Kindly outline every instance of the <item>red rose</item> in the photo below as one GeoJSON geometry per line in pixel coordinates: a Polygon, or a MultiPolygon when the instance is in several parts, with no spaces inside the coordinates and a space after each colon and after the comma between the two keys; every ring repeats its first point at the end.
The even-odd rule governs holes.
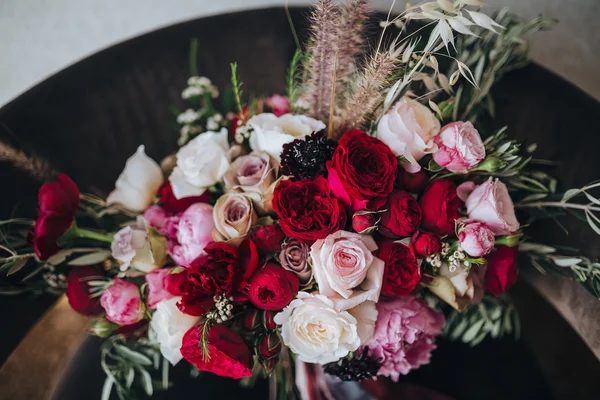
{"type": "Polygon", "coordinates": [[[400,168],[397,175],[396,184],[399,188],[403,189],[411,193],[420,193],[426,186],[428,182],[429,178],[426,172],[422,169],[415,173],[411,173],[407,171],[403,168],[400,168]]]}
{"type": "Polygon", "coordinates": [[[409,193],[402,191],[396,191],[389,197],[385,206],[385,210],[381,215],[381,220],[379,223],[379,231],[382,235],[393,238],[403,237],[411,235],[418,228],[421,223],[422,217],[422,212],[417,201],[409,193]]]}
{"type": "Polygon", "coordinates": [[[454,235],[455,231],[455,221],[460,218],[459,210],[463,202],[457,197],[456,186],[452,181],[441,179],[439,180],[434,180],[425,190],[419,202],[423,213],[423,219],[422,226],[427,230],[435,232],[441,235],[454,235]]]}
{"type": "Polygon", "coordinates": [[[378,221],[376,215],[372,212],[367,211],[369,210],[361,210],[353,214],[352,221],[352,227],[357,233],[364,234],[368,234],[374,230],[378,221]]]}
{"type": "Polygon", "coordinates": [[[327,162],[329,182],[333,192],[347,207],[351,207],[355,211],[366,208],[371,209],[378,209],[384,204],[388,195],[392,192],[397,172],[397,161],[396,157],[388,146],[380,140],[370,136],[366,133],[359,130],[352,130],[343,134],[333,155],[332,160],[327,162]]]}
{"type": "Polygon", "coordinates": [[[272,332],[261,336],[258,340],[256,345],[260,359],[265,360],[270,359],[276,357],[280,354],[282,348],[282,344],[278,334],[272,332]]]}
{"type": "Polygon", "coordinates": [[[485,289],[489,291],[496,296],[499,296],[513,284],[517,277],[518,273],[518,247],[509,247],[500,245],[491,253],[486,257],[487,267],[485,278],[485,289]]]}
{"type": "Polygon", "coordinates": [[[281,181],[274,190],[273,199],[273,207],[278,216],[282,230],[288,236],[309,242],[324,238],[330,234],[344,227],[346,220],[345,210],[340,201],[333,197],[326,179],[318,175],[314,180],[306,179],[296,181],[286,180],[281,181]]]}
{"type": "Polygon", "coordinates": [[[441,249],[441,243],[440,239],[436,234],[429,232],[422,232],[416,231],[413,235],[411,239],[411,243],[412,247],[416,254],[422,257],[428,257],[432,255],[440,253],[441,249]]]}
{"type": "Polygon", "coordinates": [[[208,357],[203,354],[203,348],[200,342],[202,327],[197,325],[188,330],[184,336],[182,342],[181,353],[185,360],[194,365],[201,371],[211,372],[217,375],[237,379],[252,376],[252,366],[253,362],[249,347],[240,336],[231,329],[223,325],[217,324],[211,327],[207,335],[208,357]]]}
{"type": "Polygon", "coordinates": [[[158,193],[160,197],[159,203],[166,212],[173,214],[184,212],[187,208],[193,204],[201,202],[208,203],[210,199],[209,191],[200,196],[185,197],[177,200],[173,193],[171,183],[166,183],[159,189],[158,193]]]}
{"type": "Polygon", "coordinates": [[[264,310],[279,310],[288,305],[297,293],[299,289],[299,282],[298,278],[294,273],[284,269],[277,264],[273,263],[267,264],[254,275],[249,283],[248,292],[248,296],[251,302],[257,307],[264,310]]]}
{"type": "Polygon", "coordinates": [[[68,231],[74,219],[80,200],[80,193],[75,183],[65,174],[58,175],[58,181],[44,184],[39,191],[38,201],[39,205],[38,218],[35,224],[33,235],[33,245],[35,252],[40,260],[46,260],[60,249],[56,242],[60,237],[68,231]]]}
{"type": "Polygon", "coordinates": [[[269,224],[271,225],[261,226],[252,232],[251,237],[253,241],[261,252],[265,254],[272,254],[281,250],[281,246],[286,237],[281,228],[278,224],[269,224]]]}
{"type": "Polygon", "coordinates": [[[100,304],[100,297],[91,297],[89,281],[94,280],[102,279],[104,275],[101,268],[92,266],[77,266],[71,268],[67,275],[67,286],[66,293],[69,304],[73,310],[83,315],[90,316],[102,314],[104,310],[100,304]]]}
{"type": "Polygon", "coordinates": [[[416,287],[421,277],[421,273],[414,253],[409,247],[397,242],[390,240],[383,240],[379,245],[377,257],[384,261],[385,265],[381,294],[388,296],[402,296],[411,293],[416,287]]]}

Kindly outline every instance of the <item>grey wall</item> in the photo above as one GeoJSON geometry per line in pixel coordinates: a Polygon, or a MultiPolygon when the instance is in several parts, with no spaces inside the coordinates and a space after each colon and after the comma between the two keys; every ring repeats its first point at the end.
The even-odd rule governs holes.
{"type": "MultiPolygon", "coordinates": [[[[53,73],[99,50],[130,37],[178,22],[199,17],[243,9],[285,5],[286,0],[37,0],[0,0],[0,106],[53,73]]],[[[571,81],[600,100],[600,79],[596,76],[600,62],[600,0],[485,0],[489,11],[506,6],[528,19],[540,14],[561,20],[552,32],[538,34],[532,38],[531,54],[533,59],[571,81]]],[[[383,10],[388,10],[392,0],[372,0],[376,8],[383,10]]],[[[310,0],[289,0],[290,5],[310,5],[310,0]]],[[[398,0],[395,10],[403,10],[405,1],[398,0]]]]}

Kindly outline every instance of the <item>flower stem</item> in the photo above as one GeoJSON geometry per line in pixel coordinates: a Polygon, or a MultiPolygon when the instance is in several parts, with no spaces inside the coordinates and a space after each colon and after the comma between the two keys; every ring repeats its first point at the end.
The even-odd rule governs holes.
{"type": "Polygon", "coordinates": [[[73,240],[78,238],[83,239],[88,239],[102,242],[107,243],[112,243],[113,239],[112,235],[110,235],[94,231],[79,228],[74,220],[69,230],[63,235],[59,238],[57,242],[60,247],[63,247],[67,244],[73,240]]]}

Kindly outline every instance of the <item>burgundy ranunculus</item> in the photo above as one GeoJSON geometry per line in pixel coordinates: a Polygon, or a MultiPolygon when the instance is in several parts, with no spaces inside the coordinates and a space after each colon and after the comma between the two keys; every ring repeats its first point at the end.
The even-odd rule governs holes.
{"type": "Polygon", "coordinates": [[[261,252],[268,255],[279,251],[286,237],[278,223],[262,226],[259,227],[251,233],[251,238],[261,252]]]}
{"type": "Polygon", "coordinates": [[[420,193],[427,185],[429,178],[426,171],[422,169],[415,173],[411,173],[407,171],[403,168],[399,168],[398,174],[397,175],[396,184],[398,187],[411,193],[420,193]]]}
{"type": "Polygon", "coordinates": [[[462,202],[457,195],[456,186],[452,181],[442,179],[432,181],[425,191],[419,201],[423,214],[422,226],[427,230],[443,235],[455,235],[455,221],[460,218],[459,212],[462,202]]]}
{"type": "Polygon", "coordinates": [[[299,290],[299,282],[298,278],[293,272],[283,269],[280,265],[273,263],[269,263],[255,273],[249,283],[248,292],[248,296],[251,302],[257,307],[264,310],[278,310],[282,309],[290,303],[299,290]]]}
{"type": "Polygon", "coordinates": [[[182,342],[181,353],[185,360],[194,365],[201,371],[211,372],[217,375],[237,379],[251,376],[253,361],[249,346],[237,333],[230,328],[220,324],[216,324],[211,327],[207,335],[208,357],[203,353],[203,347],[200,343],[200,339],[202,334],[202,326],[198,325],[191,328],[184,336],[182,342]]]}
{"type": "Polygon", "coordinates": [[[330,234],[344,227],[346,220],[345,210],[340,201],[333,197],[327,180],[321,176],[317,176],[314,180],[304,179],[296,181],[288,180],[281,181],[275,188],[273,198],[273,207],[279,219],[283,232],[288,236],[309,242],[324,238],[330,234]]]}
{"type": "Polygon", "coordinates": [[[193,204],[202,202],[204,203],[208,203],[210,199],[210,195],[208,191],[200,196],[185,197],[180,199],[176,198],[173,193],[172,188],[170,183],[166,183],[159,189],[158,193],[160,197],[159,203],[166,212],[173,214],[184,212],[187,208],[193,204]]]}
{"type": "Polygon", "coordinates": [[[418,231],[413,234],[411,241],[411,245],[416,254],[424,258],[436,254],[440,253],[441,249],[441,242],[439,237],[435,233],[429,232],[422,232],[418,231]]]}
{"type": "Polygon", "coordinates": [[[389,147],[380,140],[359,130],[350,130],[342,135],[340,140],[331,160],[327,162],[328,178],[333,192],[345,205],[355,211],[362,209],[376,210],[382,207],[386,200],[388,195],[392,192],[397,172],[397,161],[396,157],[389,147]]]}
{"type": "Polygon", "coordinates": [[[381,294],[387,296],[403,296],[412,292],[416,287],[421,278],[421,274],[417,260],[411,248],[400,243],[388,239],[378,243],[379,247],[377,257],[384,261],[385,265],[381,294]]]}
{"type": "Polygon", "coordinates": [[[59,174],[57,182],[46,183],[42,186],[39,192],[38,201],[39,203],[38,216],[33,233],[33,246],[37,255],[40,260],[46,260],[60,249],[56,241],[68,231],[74,219],[80,200],[80,193],[75,183],[66,174],[59,174]]]}
{"type": "Polygon", "coordinates": [[[393,192],[389,197],[385,206],[385,211],[381,213],[381,219],[379,223],[379,231],[382,235],[393,238],[397,238],[409,236],[418,228],[421,223],[422,217],[422,212],[418,203],[413,196],[406,192],[402,191],[393,192]]]}
{"type": "Polygon", "coordinates": [[[517,277],[518,273],[518,247],[497,246],[495,250],[490,253],[486,258],[487,264],[487,268],[485,278],[485,289],[489,291],[496,296],[499,296],[513,284],[517,277]]]}
{"type": "Polygon", "coordinates": [[[67,286],[66,293],[69,304],[73,310],[83,315],[90,316],[102,314],[104,310],[100,304],[100,297],[91,297],[91,288],[88,281],[102,279],[104,276],[101,268],[93,266],[76,266],[71,268],[67,276],[67,286]]]}

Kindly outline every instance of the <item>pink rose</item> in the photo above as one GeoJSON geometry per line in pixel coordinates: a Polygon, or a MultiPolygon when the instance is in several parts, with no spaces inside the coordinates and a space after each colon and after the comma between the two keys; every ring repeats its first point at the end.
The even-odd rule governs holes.
{"type": "Polygon", "coordinates": [[[461,222],[458,232],[458,236],[461,248],[472,257],[481,257],[490,253],[494,247],[495,241],[493,232],[488,226],[480,222],[466,220],[468,221],[461,222]]]}
{"type": "Polygon", "coordinates": [[[282,115],[290,112],[290,106],[289,101],[287,97],[276,94],[272,95],[272,96],[265,99],[265,103],[272,111],[272,113],[278,117],[282,115]]]}
{"type": "Polygon", "coordinates": [[[460,185],[457,189],[458,196],[462,199],[466,198],[465,203],[469,218],[485,223],[496,235],[505,235],[517,231],[520,225],[515,215],[514,206],[506,185],[497,179],[490,177],[489,180],[478,186],[471,182],[466,182],[460,185]]]}
{"type": "Polygon", "coordinates": [[[172,268],[164,268],[153,271],[145,276],[148,285],[147,306],[151,309],[155,309],[158,303],[165,300],[175,297],[165,289],[163,281],[164,277],[171,273],[172,268]]]}
{"type": "Polygon", "coordinates": [[[113,285],[106,289],[102,294],[100,301],[101,305],[106,312],[106,318],[110,321],[120,325],[131,325],[136,323],[143,319],[145,311],[144,303],[141,300],[139,289],[134,283],[115,277],[113,285]]]}
{"type": "Polygon", "coordinates": [[[457,173],[464,174],[477,165],[485,158],[485,147],[481,139],[480,135],[471,122],[464,122],[458,121],[447,125],[443,127],[439,135],[435,138],[435,142],[438,146],[438,150],[433,154],[433,158],[436,163],[452,172],[457,173]]]}
{"type": "Polygon", "coordinates": [[[246,155],[238,157],[231,165],[224,177],[225,185],[230,189],[239,189],[244,192],[263,194],[266,193],[268,188],[275,180],[275,172],[271,158],[268,153],[256,151],[246,155]]]}
{"type": "Polygon", "coordinates": [[[310,254],[313,262],[313,273],[319,288],[319,293],[331,299],[338,310],[347,310],[354,307],[367,300],[377,302],[379,298],[383,276],[384,262],[371,254],[378,248],[372,237],[351,232],[343,231],[337,231],[324,239],[318,240],[312,245],[310,254]]]}
{"type": "Polygon", "coordinates": [[[241,237],[247,235],[251,227],[257,223],[258,217],[254,209],[254,205],[251,199],[244,194],[238,193],[226,193],[219,198],[215,204],[213,212],[214,228],[213,236],[215,240],[224,241],[241,237]]]}
{"type": "Polygon", "coordinates": [[[205,203],[192,204],[180,217],[176,228],[177,232],[174,240],[169,242],[169,254],[178,265],[188,266],[191,262],[204,253],[204,247],[209,243],[213,241],[212,236],[212,231],[214,227],[213,214],[213,207],[205,203]]]}

